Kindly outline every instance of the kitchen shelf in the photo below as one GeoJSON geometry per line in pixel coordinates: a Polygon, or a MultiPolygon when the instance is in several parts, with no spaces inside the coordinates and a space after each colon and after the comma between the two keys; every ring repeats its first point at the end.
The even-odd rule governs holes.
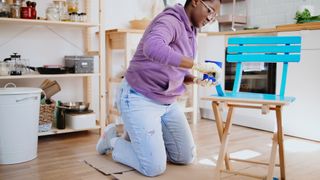
{"type": "Polygon", "coordinates": [[[29,75],[13,76],[0,76],[0,79],[4,80],[5,79],[26,79],[43,78],[66,78],[81,77],[85,77],[100,76],[100,74],[96,73],[89,73],[85,74],[35,74],[29,75]]]}
{"type": "Polygon", "coordinates": [[[96,125],[96,126],[92,128],[80,129],[73,129],[69,128],[61,129],[52,128],[50,131],[44,132],[40,132],[39,131],[38,136],[45,136],[49,135],[62,134],[66,133],[77,132],[91,130],[96,130],[100,129],[100,125],[96,125]]]}
{"type": "Polygon", "coordinates": [[[39,25],[52,26],[50,25],[57,26],[66,26],[83,27],[93,27],[100,26],[97,24],[81,22],[72,22],[54,21],[43,20],[25,19],[7,18],[0,18],[0,23],[16,24],[33,25],[39,25]]]}
{"type": "MultiPolygon", "coordinates": [[[[219,24],[231,24],[232,22],[232,15],[222,15],[217,17],[217,22],[218,20],[219,24]]],[[[247,22],[247,17],[245,16],[236,15],[235,18],[235,23],[237,24],[241,24],[245,25],[247,22]]]]}
{"type": "MultiPolygon", "coordinates": [[[[53,128],[48,132],[43,132],[39,133],[39,136],[53,135],[58,134],[66,133],[89,130],[93,130],[98,129],[102,132],[106,124],[105,122],[106,118],[106,110],[105,79],[105,66],[105,38],[104,34],[105,16],[105,6],[106,4],[104,0],[97,0],[98,7],[92,9],[93,5],[92,0],[82,0],[83,6],[83,12],[87,13],[89,19],[92,19],[91,16],[93,10],[98,12],[97,23],[85,22],[75,22],[53,21],[29,19],[5,18],[0,18],[0,27],[6,27],[9,25],[13,25],[18,26],[22,25],[31,26],[44,26],[65,27],[70,28],[68,33],[73,33],[71,28],[79,28],[82,32],[83,48],[85,52],[82,53],[85,55],[94,56],[98,56],[99,60],[99,70],[97,73],[75,74],[40,74],[36,73],[28,74],[20,76],[0,76],[0,81],[7,80],[16,80],[23,79],[27,81],[34,79],[49,78],[55,79],[60,78],[70,78],[69,82],[74,79],[81,80],[83,85],[82,87],[74,87],[83,91],[83,97],[82,101],[92,104],[94,99],[92,98],[93,92],[92,83],[94,79],[89,77],[97,77],[99,82],[94,88],[98,90],[97,99],[98,109],[97,116],[97,124],[95,127],[91,128],[77,130],[68,128],[61,130],[53,128]],[[91,36],[97,36],[93,33],[91,31],[93,27],[96,28],[100,35],[95,38],[98,44],[97,49],[92,47],[94,38],[91,36]]],[[[62,50],[56,49],[54,51],[60,51],[62,50]]],[[[42,39],[34,39],[37,41],[42,39]]],[[[41,40],[45,42],[47,40],[41,40]]],[[[29,42],[31,44],[35,42],[29,42]]],[[[44,51],[39,53],[45,53],[44,51]]]]}

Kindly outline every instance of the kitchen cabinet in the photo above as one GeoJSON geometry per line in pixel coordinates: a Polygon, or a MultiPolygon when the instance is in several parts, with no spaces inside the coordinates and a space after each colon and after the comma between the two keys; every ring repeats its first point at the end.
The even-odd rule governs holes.
{"type": "MultiPolygon", "coordinates": [[[[106,62],[107,76],[106,74],[107,94],[107,113],[108,111],[107,119],[108,123],[115,122],[119,114],[115,106],[115,100],[117,85],[121,82],[122,76],[129,65],[129,63],[133,56],[144,31],[143,30],[125,29],[115,29],[106,31],[106,51],[107,55],[106,62]]],[[[196,86],[191,86],[188,90],[188,94],[189,106],[185,108],[185,113],[192,113],[192,120],[195,124],[197,120],[197,90],[196,86]]]]}
{"type": "MultiPolygon", "coordinates": [[[[99,57],[99,72],[86,74],[41,74],[29,74],[18,76],[0,76],[0,81],[5,81],[3,82],[18,80],[28,81],[34,79],[42,79],[47,78],[59,80],[63,78],[64,79],[70,79],[81,78],[83,82],[83,86],[81,90],[83,91],[83,101],[93,103],[92,96],[92,78],[98,78],[99,98],[98,96],[99,112],[99,116],[97,120],[97,125],[93,128],[76,130],[72,129],[58,129],[52,128],[51,131],[39,133],[39,136],[49,135],[73,132],[78,131],[95,129],[100,130],[104,129],[105,123],[105,119],[106,115],[105,108],[106,101],[105,90],[105,51],[104,34],[100,33],[98,40],[99,45],[97,51],[93,51],[91,45],[92,34],[90,31],[98,29],[99,33],[103,31],[104,20],[105,18],[104,11],[105,3],[103,0],[99,0],[98,4],[99,12],[99,23],[96,24],[88,22],[65,22],[57,21],[35,20],[24,19],[4,18],[0,18],[0,27],[8,25],[15,27],[20,26],[25,26],[36,27],[41,26],[46,27],[53,32],[52,27],[59,27],[63,28],[66,27],[71,30],[72,28],[76,31],[81,30],[83,35],[82,36],[85,51],[83,55],[93,55],[99,57]]],[[[88,19],[90,19],[91,11],[91,0],[83,0],[84,8],[88,16],[88,19]]],[[[51,51],[59,52],[59,49],[51,49],[51,51]]],[[[33,41],[39,40],[36,36],[33,41]]],[[[40,51],[37,53],[45,53],[40,51]]],[[[30,41],[29,44],[33,44],[30,41]]]]}
{"type": "Polygon", "coordinates": [[[279,35],[301,35],[302,39],[302,45],[301,60],[298,64],[292,63],[289,68],[287,84],[287,90],[286,92],[287,96],[292,96],[296,97],[295,103],[290,104],[289,108],[285,108],[283,112],[284,122],[284,127],[285,133],[294,136],[320,141],[320,134],[319,127],[320,129],[319,114],[319,106],[320,98],[319,94],[320,90],[319,77],[318,71],[319,72],[320,63],[319,59],[320,55],[320,48],[319,44],[320,36],[320,30],[303,30],[305,31],[283,32],[279,33],[279,35]]]}

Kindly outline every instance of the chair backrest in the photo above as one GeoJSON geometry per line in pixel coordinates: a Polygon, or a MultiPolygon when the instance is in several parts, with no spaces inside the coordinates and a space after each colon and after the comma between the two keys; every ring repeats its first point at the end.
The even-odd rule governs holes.
{"type": "Polygon", "coordinates": [[[301,42],[301,37],[297,36],[259,36],[257,37],[231,37],[228,39],[227,58],[227,62],[237,63],[236,68],[236,74],[234,83],[233,88],[233,93],[239,92],[243,68],[242,65],[243,62],[254,62],[275,63],[282,62],[283,64],[282,77],[280,93],[279,96],[284,96],[285,93],[288,65],[289,62],[300,62],[301,42]]]}

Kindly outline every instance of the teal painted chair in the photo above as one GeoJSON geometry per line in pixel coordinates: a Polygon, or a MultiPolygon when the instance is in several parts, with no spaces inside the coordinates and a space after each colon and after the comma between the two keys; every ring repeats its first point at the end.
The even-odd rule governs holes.
{"type": "Polygon", "coordinates": [[[284,135],[282,125],[282,110],[283,106],[287,105],[294,101],[295,97],[285,97],[285,92],[288,68],[289,63],[296,63],[300,61],[301,41],[301,37],[293,36],[268,36],[264,37],[232,37],[228,39],[227,57],[226,58],[229,63],[236,63],[236,74],[232,92],[225,92],[202,98],[204,100],[212,101],[212,106],[214,113],[221,144],[219,155],[216,168],[216,179],[220,179],[222,172],[230,173],[240,175],[249,176],[257,178],[270,180],[274,179],[274,166],[280,166],[280,179],[286,179],[285,163],[283,139],[284,135]],[[230,132],[230,128],[232,125],[232,116],[234,108],[245,108],[262,110],[262,114],[268,113],[271,110],[276,111],[277,132],[274,132],[270,158],[268,163],[245,160],[246,163],[254,163],[268,166],[268,172],[264,176],[259,176],[233,171],[232,169],[230,160],[241,161],[245,161],[243,160],[230,158],[227,149],[230,132]],[[280,94],[264,94],[243,92],[239,92],[244,62],[283,63],[281,87],[280,88],[280,94]],[[219,106],[224,103],[228,108],[228,112],[225,124],[223,123],[219,106]],[[277,152],[279,156],[279,164],[276,163],[277,152]],[[223,162],[225,162],[226,169],[223,168],[223,162]]]}

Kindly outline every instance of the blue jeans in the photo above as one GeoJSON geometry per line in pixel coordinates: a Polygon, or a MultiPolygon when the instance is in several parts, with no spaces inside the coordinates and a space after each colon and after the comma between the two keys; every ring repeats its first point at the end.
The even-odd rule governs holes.
{"type": "Polygon", "coordinates": [[[117,103],[126,130],[130,138],[130,142],[120,137],[115,143],[112,155],[114,160],[121,163],[132,167],[144,175],[149,176],[156,176],[161,174],[165,171],[167,160],[177,164],[188,164],[193,161],[195,154],[195,146],[189,125],[182,109],[177,102],[170,105],[162,105],[148,98],[137,92],[124,80],[121,85],[117,97],[117,103]]]}

